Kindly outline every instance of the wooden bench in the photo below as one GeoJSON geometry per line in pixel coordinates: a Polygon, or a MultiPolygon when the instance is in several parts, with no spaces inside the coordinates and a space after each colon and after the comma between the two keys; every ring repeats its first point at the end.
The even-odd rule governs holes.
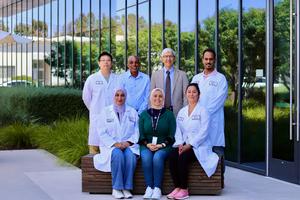
{"type": "MultiPolygon", "coordinates": [[[[224,186],[224,179],[222,171],[222,166],[224,163],[223,158],[221,158],[218,165],[217,169],[214,175],[208,178],[198,162],[193,163],[190,167],[188,182],[189,193],[193,195],[206,194],[219,194],[224,186]]],[[[93,155],[89,154],[82,157],[81,161],[82,177],[82,192],[97,193],[108,194],[112,192],[111,173],[103,172],[99,171],[94,168],[93,161],[93,155]]],[[[133,194],[143,194],[145,191],[145,185],[143,173],[140,160],[138,161],[135,173],[134,180],[134,187],[133,194]]],[[[173,187],[173,183],[170,174],[168,160],[165,165],[163,184],[162,190],[163,194],[167,194],[172,191],[173,187]]]]}

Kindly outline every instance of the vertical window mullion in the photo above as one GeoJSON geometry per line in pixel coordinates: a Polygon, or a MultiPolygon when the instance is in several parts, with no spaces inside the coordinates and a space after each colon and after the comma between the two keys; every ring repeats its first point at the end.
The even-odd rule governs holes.
{"type": "Polygon", "coordinates": [[[199,70],[198,66],[199,58],[198,60],[199,56],[199,51],[198,47],[199,43],[199,39],[198,34],[199,30],[198,17],[199,17],[198,12],[198,0],[195,0],[195,42],[194,46],[195,44],[194,56],[195,60],[194,69],[195,74],[198,74],[199,70]]]}
{"type": "Polygon", "coordinates": [[[162,0],[162,49],[166,48],[165,32],[165,0],[162,0]]]}
{"type": "Polygon", "coordinates": [[[139,6],[138,0],[136,0],[136,54],[138,57],[139,53],[139,36],[138,32],[139,26],[139,11],[138,13],[139,9],[138,10],[139,6]]]}
{"type": "Polygon", "coordinates": [[[218,71],[221,71],[220,60],[220,52],[219,45],[220,47],[219,42],[220,44],[219,37],[219,0],[215,0],[215,8],[216,12],[215,17],[215,44],[216,60],[216,67],[218,71]]]}
{"type": "Polygon", "coordinates": [[[82,7],[83,3],[82,1],[84,0],[80,0],[80,89],[82,89],[82,83],[83,85],[82,80],[83,71],[82,64],[82,34],[83,36],[82,31],[82,17],[83,13],[82,15],[83,10],[82,7]]]}
{"type": "Polygon", "coordinates": [[[102,33],[101,24],[101,1],[99,1],[99,43],[98,41],[99,50],[98,54],[100,55],[101,51],[102,51],[101,46],[102,45],[101,42],[101,31],[102,33]]]}
{"type": "Polygon", "coordinates": [[[127,56],[128,52],[127,52],[128,50],[128,29],[127,24],[128,26],[127,13],[127,8],[128,10],[127,5],[127,0],[125,0],[125,53],[124,66],[126,71],[127,67],[127,58],[128,54],[127,56]]]}
{"type": "Polygon", "coordinates": [[[57,67],[56,65],[57,69],[57,86],[59,86],[59,75],[60,69],[59,64],[60,66],[59,57],[60,57],[59,54],[60,54],[59,47],[59,42],[60,44],[59,40],[60,36],[59,23],[59,6],[60,2],[59,1],[61,0],[57,0],[57,14],[56,12],[57,16],[57,67]]]}
{"type": "Polygon", "coordinates": [[[92,31],[90,30],[92,30],[91,15],[92,11],[91,13],[91,4],[92,4],[91,0],[89,0],[89,76],[91,73],[91,57],[92,59],[91,52],[91,44],[92,46],[91,41],[91,37],[92,31]]]}
{"type": "Polygon", "coordinates": [[[74,0],[72,0],[72,54],[71,52],[72,58],[71,60],[72,64],[72,86],[74,87],[75,80],[76,76],[76,70],[78,69],[75,69],[74,60],[74,31],[75,33],[74,26],[74,0]]]}
{"type": "Polygon", "coordinates": [[[151,70],[152,72],[151,67],[151,0],[149,0],[148,9],[148,16],[149,20],[148,31],[149,29],[148,34],[148,73],[151,77],[151,70]]]}
{"type": "Polygon", "coordinates": [[[43,75],[44,87],[46,84],[46,68],[45,64],[46,48],[46,42],[45,44],[46,36],[46,5],[45,7],[46,0],[44,0],[43,3],[44,16],[43,19],[43,42],[44,50],[43,55],[44,53],[43,64],[43,75]]]}
{"type": "Polygon", "coordinates": [[[112,10],[111,1],[111,0],[109,2],[109,50],[110,54],[112,50],[111,49],[111,44],[112,40],[111,37],[112,33],[110,32],[112,32],[111,28],[112,30],[112,25],[111,21],[112,13],[111,8],[112,10]]]}
{"type": "Polygon", "coordinates": [[[243,136],[242,133],[243,124],[242,115],[242,85],[243,79],[242,81],[243,73],[243,60],[242,47],[243,49],[242,36],[243,31],[242,22],[242,17],[243,17],[242,13],[243,3],[242,5],[242,0],[239,0],[239,6],[238,13],[239,11],[238,26],[238,84],[239,82],[238,87],[238,157],[237,159],[238,163],[241,163],[241,144],[243,136]]]}
{"type": "Polygon", "coordinates": [[[179,69],[181,68],[180,63],[181,65],[181,46],[180,48],[181,42],[181,0],[178,0],[178,28],[177,32],[178,36],[177,44],[178,48],[177,50],[178,58],[177,65],[179,69]]]}
{"type": "Polygon", "coordinates": [[[52,86],[52,59],[53,61],[52,52],[52,35],[53,37],[52,32],[52,0],[50,0],[50,58],[51,56],[50,61],[50,76],[51,74],[50,79],[50,86],[52,86]]]}
{"type": "Polygon", "coordinates": [[[40,80],[39,73],[40,69],[39,54],[39,45],[40,47],[39,38],[40,34],[39,29],[40,29],[39,24],[39,9],[40,3],[39,1],[41,0],[37,0],[37,30],[38,28],[37,32],[38,30],[37,37],[37,83],[39,88],[40,84],[40,80]]]}
{"type": "Polygon", "coordinates": [[[66,30],[67,25],[66,18],[66,0],[64,0],[64,85],[66,88],[66,80],[67,82],[66,73],[66,40],[67,40],[66,36],[67,28],[66,30]]]}

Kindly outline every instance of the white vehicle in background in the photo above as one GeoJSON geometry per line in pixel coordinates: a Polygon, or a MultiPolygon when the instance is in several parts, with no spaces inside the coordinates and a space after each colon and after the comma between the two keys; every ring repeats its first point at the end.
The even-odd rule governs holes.
{"type": "Polygon", "coordinates": [[[31,86],[33,85],[31,81],[23,80],[12,80],[5,82],[0,85],[2,87],[11,87],[26,86],[31,86]]]}

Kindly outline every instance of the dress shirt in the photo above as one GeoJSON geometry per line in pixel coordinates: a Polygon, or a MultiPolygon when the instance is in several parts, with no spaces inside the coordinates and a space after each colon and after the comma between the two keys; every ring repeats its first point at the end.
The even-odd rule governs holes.
{"type": "Polygon", "coordinates": [[[129,70],[128,70],[121,75],[121,85],[125,88],[127,92],[126,103],[127,104],[135,109],[138,113],[139,114],[145,110],[147,109],[150,92],[150,80],[149,76],[141,72],[138,72],[138,76],[136,77],[132,76],[129,70]]]}

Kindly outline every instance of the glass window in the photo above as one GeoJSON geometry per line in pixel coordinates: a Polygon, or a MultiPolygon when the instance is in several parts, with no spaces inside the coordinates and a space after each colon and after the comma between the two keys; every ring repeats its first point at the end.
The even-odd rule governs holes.
{"type": "Polygon", "coordinates": [[[191,80],[194,74],[195,62],[195,25],[195,18],[196,12],[195,14],[195,9],[191,9],[192,7],[194,8],[195,2],[196,4],[195,0],[189,0],[185,1],[181,1],[181,14],[180,12],[181,20],[181,56],[180,69],[186,72],[188,76],[189,79],[191,80]]]}
{"type": "MultiPolygon", "coordinates": [[[[127,45],[127,56],[134,55],[136,55],[136,38],[137,34],[136,29],[136,7],[135,5],[131,5],[130,8],[128,3],[127,20],[127,35],[128,33],[127,40],[128,44],[127,45]]],[[[127,59],[125,62],[125,67],[127,67],[127,59]]]]}
{"type": "Polygon", "coordinates": [[[266,115],[265,111],[266,83],[265,52],[265,8],[265,4],[259,4],[250,0],[244,0],[243,3],[243,50],[243,86],[242,84],[243,98],[242,103],[243,135],[241,143],[241,161],[247,165],[265,170],[265,145],[266,115]]]}
{"type": "Polygon", "coordinates": [[[80,15],[81,9],[81,5],[78,1],[76,4],[74,0],[74,41],[74,53],[73,51],[74,60],[73,58],[74,64],[74,68],[75,72],[74,77],[74,85],[76,88],[80,88],[81,86],[81,57],[80,59],[81,51],[81,43],[80,45],[81,38],[80,40],[81,34],[81,13],[80,15]]]}
{"type": "Polygon", "coordinates": [[[91,17],[90,6],[90,1],[82,1],[82,38],[81,36],[82,42],[82,78],[83,84],[90,73],[91,72],[90,57],[90,26],[91,20],[90,22],[92,15],[91,17]]]}
{"type": "Polygon", "coordinates": [[[99,70],[97,59],[98,61],[98,57],[100,50],[99,31],[100,33],[99,22],[100,13],[99,11],[100,1],[98,0],[92,0],[91,3],[91,57],[91,69],[93,74],[95,72],[99,70]]]}
{"type": "MultiPolygon", "coordinates": [[[[163,18],[162,13],[163,15],[162,5],[162,1],[160,0],[152,0],[151,3],[151,50],[150,48],[151,54],[151,67],[150,65],[152,71],[155,71],[161,68],[160,56],[162,49],[162,22],[163,18]]],[[[170,36],[166,34],[166,38],[170,36]]]]}
{"type": "Polygon", "coordinates": [[[139,41],[138,48],[138,53],[140,60],[141,65],[140,70],[141,71],[145,73],[149,72],[148,71],[148,50],[149,30],[148,28],[149,24],[149,14],[148,10],[149,2],[139,3],[139,8],[138,31],[138,43],[139,41]]]}
{"type": "Polygon", "coordinates": [[[125,8],[124,10],[125,5],[123,0],[117,0],[116,5],[116,13],[115,17],[116,21],[115,20],[116,26],[115,30],[116,32],[116,53],[115,57],[116,61],[115,63],[115,67],[114,67],[116,71],[121,71],[125,69],[125,64],[124,66],[125,60],[125,39],[126,41],[125,34],[125,8]]]}
{"type": "MultiPolygon", "coordinates": [[[[237,66],[238,60],[238,19],[238,0],[221,0],[219,7],[219,24],[220,46],[220,55],[221,61],[222,71],[225,75],[228,83],[229,92],[228,90],[228,98],[225,104],[225,125],[226,159],[230,161],[237,161],[238,127],[238,92],[237,88],[238,84],[238,64],[237,66]]],[[[211,35],[215,35],[212,32],[211,35]]]]}

